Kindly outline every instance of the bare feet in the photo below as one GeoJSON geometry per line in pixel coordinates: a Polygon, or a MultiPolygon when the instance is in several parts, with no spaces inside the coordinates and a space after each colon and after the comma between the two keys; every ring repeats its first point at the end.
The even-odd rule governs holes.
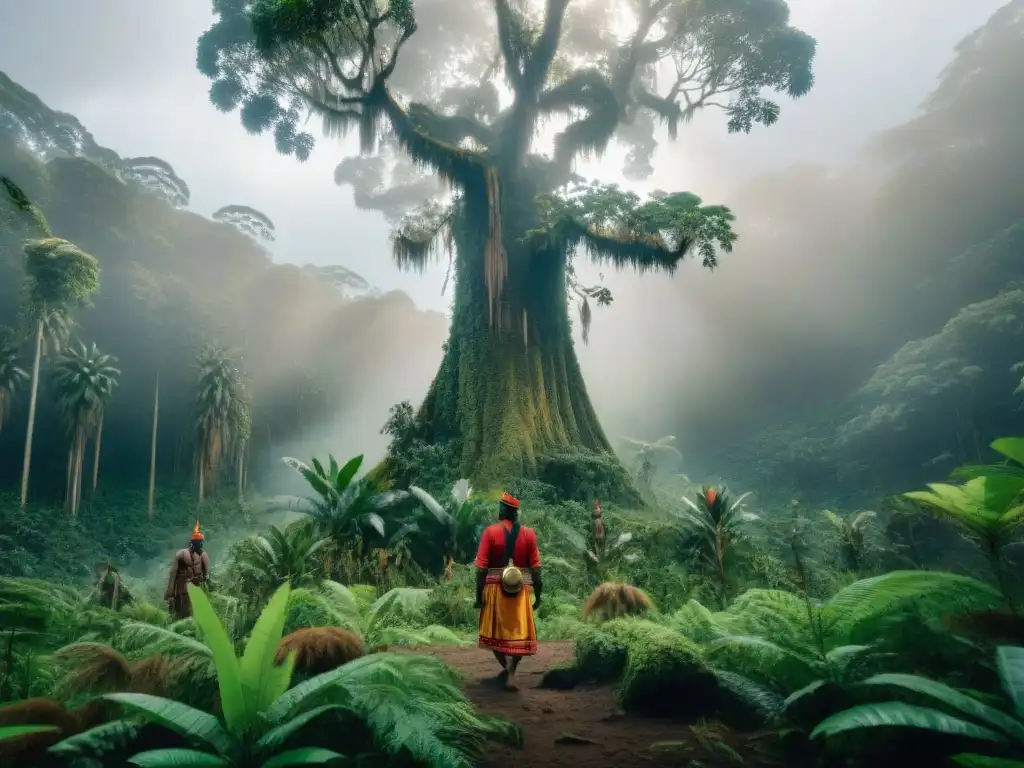
{"type": "Polygon", "coordinates": [[[505,681],[505,688],[506,690],[514,692],[519,690],[515,677],[514,673],[509,673],[505,681]]]}

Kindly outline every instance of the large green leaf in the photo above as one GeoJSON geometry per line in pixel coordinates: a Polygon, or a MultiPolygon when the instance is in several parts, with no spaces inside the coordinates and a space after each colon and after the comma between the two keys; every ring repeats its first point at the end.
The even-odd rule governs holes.
{"type": "Polygon", "coordinates": [[[1018,716],[1024,719],[1024,648],[1013,646],[999,646],[996,654],[998,671],[1003,688],[1013,701],[1018,716]]]}
{"type": "Polygon", "coordinates": [[[289,597],[291,592],[290,585],[286,583],[276,591],[260,615],[251,633],[239,666],[241,685],[251,717],[267,708],[287,689],[290,682],[293,658],[280,667],[274,663],[285,624],[289,597]]]}
{"type": "Polygon", "coordinates": [[[0,741],[3,741],[37,733],[54,732],[61,730],[57,727],[48,725],[15,725],[13,726],[0,726],[0,741]]]}
{"type": "Polygon", "coordinates": [[[966,768],[1024,768],[1024,762],[1018,760],[986,756],[974,754],[962,754],[957,755],[952,758],[955,763],[966,768]]]}
{"type": "Polygon", "coordinates": [[[1014,437],[1010,438],[1000,438],[991,443],[991,448],[996,451],[1019,464],[1024,465],[1024,437],[1014,437]]]}
{"type": "Polygon", "coordinates": [[[339,760],[344,759],[344,755],[325,749],[314,747],[306,747],[282,753],[262,763],[262,768],[288,768],[293,766],[320,765],[339,760]]]}
{"type": "Polygon", "coordinates": [[[316,707],[294,717],[268,731],[259,741],[257,746],[262,751],[270,751],[277,748],[311,722],[327,712],[343,709],[340,705],[329,704],[324,706],[316,707]]]}
{"type": "Polygon", "coordinates": [[[189,740],[221,754],[228,754],[233,750],[235,742],[215,716],[184,704],[173,700],[141,693],[113,693],[101,697],[107,700],[113,701],[142,714],[148,719],[166,727],[180,734],[189,740]]]}
{"type": "Polygon", "coordinates": [[[230,768],[231,764],[228,760],[218,756],[194,750],[169,748],[146,751],[128,758],[127,762],[143,768],[230,768]]]}
{"type": "Polygon", "coordinates": [[[246,720],[247,706],[242,689],[240,668],[233,644],[226,632],[204,592],[199,588],[189,584],[187,588],[193,609],[195,623],[200,629],[204,641],[212,653],[217,672],[218,684],[221,700],[221,708],[228,731],[235,734],[240,734],[248,724],[246,720]]]}
{"type": "Polygon", "coordinates": [[[862,681],[865,686],[880,685],[891,686],[930,697],[943,704],[987,725],[998,729],[1018,740],[1024,742],[1024,725],[1004,713],[942,683],[920,676],[890,673],[877,675],[862,681]]]}
{"type": "Polygon", "coordinates": [[[948,572],[916,570],[912,571],[894,571],[874,577],[859,580],[843,588],[826,602],[823,608],[823,617],[837,635],[845,637],[861,622],[868,622],[910,599],[948,597],[950,601],[956,600],[962,606],[968,605],[973,608],[994,607],[1004,601],[998,589],[976,579],[948,572]]]}
{"type": "Polygon", "coordinates": [[[338,472],[334,480],[334,489],[339,493],[343,492],[349,485],[357,473],[364,459],[364,455],[358,455],[347,462],[338,472]]]}
{"type": "Polygon", "coordinates": [[[783,708],[787,709],[794,705],[794,703],[814,693],[830,682],[822,679],[814,681],[792,693],[784,700],[783,708]]]}
{"type": "Polygon", "coordinates": [[[350,697],[347,691],[340,687],[336,689],[334,687],[338,681],[348,674],[348,667],[359,662],[357,661],[320,674],[304,681],[286,691],[262,714],[266,722],[273,725],[282,725],[289,717],[316,702],[317,697],[330,690],[332,697],[331,703],[343,708],[350,697]]]}
{"type": "Polygon", "coordinates": [[[329,501],[334,498],[336,493],[332,485],[302,461],[292,457],[282,457],[281,461],[287,466],[291,468],[302,476],[318,495],[320,495],[325,501],[329,501]]]}
{"type": "Polygon", "coordinates": [[[912,727],[941,733],[991,741],[1005,741],[1004,737],[993,731],[934,709],[916,706],[900,702],[885,702],[860,705],[835,714],[819,724],[811,733],[810,738],[814,738],[874,727],[912,727]]]}
{"type": "Polygon", "coordinates": [[[408,490],[435,518],[442,525],[451,525],[452,521],[452,517],[436,499],[426,491],[418,486],[412,485],[408,490]]]}
{"type": "Polygon", "coordinates": [[[120,748],[126,747],[138,737],[139,725],[126,720],[113,720],[68,737],[49,748],[48,752],[66,759],[75,756],[96,756],[120,748]]]}

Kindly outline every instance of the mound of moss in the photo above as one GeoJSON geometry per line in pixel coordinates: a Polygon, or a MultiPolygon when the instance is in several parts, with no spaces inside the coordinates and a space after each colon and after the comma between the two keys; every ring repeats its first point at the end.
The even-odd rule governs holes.
{"type": "Polygon", "coordinates": [[[602,629],[588,628],[577,637],[574,654],[574,664],[579,682],[587,682],[599,684],[613,682],[620,678],[627,665],[628,650],[625,642],[602,629]]]}
{"type": "Polygon", "coordinates": [[[626,662],[619,688],[619,700],[624,709],[643,714],[701,716],[715,708],[717,697],[717,681],[714,675],[705,665],[698,647],[682,635],[649,620],[621,618],[605,623],[601,629],[626,648],[626,662]]]}
{"type": "Polygon", "coordinates": [[[718,683],[716,677],[705,665],[698,646],[681,634],[653,621],[633,618],[622,618],[607,622],[598,627],[589,627],[579,634],[576,641],[572,675],[567,677],[565,669],[551,670],[551,687],[563,687],[572,677],[572,684],[581,683],[599,684],[619,681],[618,699],[624,709],[646,715],[678,715],[696,717],[706,715],[715,710],[718,702],[718,683]]]}
{"type": "Polygon", "coordinates": [[[342,627],[351,629],[347,617],[337,610],[322,596],[310,590],[304,589],[294,589],[289,596],[288,609],[284,630],[284,634],[289,634],[303,628],[342,627]]]}

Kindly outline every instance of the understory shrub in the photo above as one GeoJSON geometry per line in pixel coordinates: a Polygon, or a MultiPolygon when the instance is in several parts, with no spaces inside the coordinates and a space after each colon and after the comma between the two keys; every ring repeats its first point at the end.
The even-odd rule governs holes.
{"type": "Polygon", "coordinates": [[[717,681],[715,675],[704,665],[699,648],[681,635],[666,627],[647,620],[617,619],[605,624],[603,628],[606,633],[626,646],[627,660],[619,689],[619,701],[625,709],[648,715],[674,714],[696,716],[705,715],[716,701],[717,681]]]}

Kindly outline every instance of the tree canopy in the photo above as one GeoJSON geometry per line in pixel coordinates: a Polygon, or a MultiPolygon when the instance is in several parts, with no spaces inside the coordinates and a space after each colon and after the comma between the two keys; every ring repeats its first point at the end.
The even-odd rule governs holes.
{"type": "Polygon", "coordinates": [[[735,240],[728,208],[705,205],[692,193],[657,193],[644,198],[609,184],[585,182],[576,175],[576,162],[602,153],[616,139],[629,145],[629,172],[634,178],[650,174],[656,126],[663,125],[671,136],[700,109],[722,109],[731,132],[775,123],[780,109],[775,93],[797,98],[811,89],[815,40],[789,24],[789,7],[783,0],[532,0],[327,1],[323,0],[214,0],[215,23],[198,41],[197,66],[211,81],[210,100],[219,110],[237,112],[249,133],[272,133],[278,150],[303,161],[314,151],[315,136],[298,128],[306,114],[321,119],[321,132],[330,139],[357,133],[362,157],[345,159],[336,169],[335,182],[354,186],[357,206],[379,208],[397,225],[391,242],[399,266],[416,269],[445,252],[454,266],[456,293],[452,330],[444,361],[417,418],[427,445],[458,444],[460,474],[486,483],[511,474],[542,474],[546,456],[561,468],[571,453],[612,454],[589,400],[570,337],[566,298],[578,299],[585,340],[589,330],[590,300],[609,304],[607,288],[579,284],[571,260],[578,249],[612,266],[671,271],[692,252],[710,269],[735,240]],[[517,356],[511,339],[536,352],[533,359],[517,356]],[[502,387],[485,383],[491,378],[512,383],[502,387]]]}
{"type": "MultiPolygon", "coordinates": [[[[789,8],[783,0],[639,0],[617,4],[606,0],[551,0],[547,4],[436,0],[378,3],[311,0],[260,0],[254,3],[216,1],[217,22],[199,39],[198,69],[213,80],[209,98],[221,111],[238,110],[245,129],[253,133],[273,132],[278,150],[304,161],[314,149],[314,135],[298,130],[305,111],[321,119],[323,133],[330,138],[357,131],[363,152],[377,157],[345,160],[336,170],[336,182],[353,184],[359,205],[379,207],[393,217],[430,193],[431,182],[400,164],[387,176],[385,165],[399,147],[406,159],[460,188],[496,164],[504,180],[531,172],[537,191],[552,193],[572,181],[576,159],[604,150],[613,138],[629,143],[632,173],[649,172],[656,124],[664,124],[671,136],[701,108],[720,108],[727,114],[729,131],[749,131],[756,124],[770,125],[778,119],[780,105],[767,96],[772,92],[798,97],[811,89],[815,40],[789,25],[789,8]],[[547,155],[534,151],[538,130],[548,121],[566,122],[547,155]]],[[[706,225],[696,204],[689,205],[687,217],[676,216],[679,200],[666,196],[649,199],[620,195],[604,208],[601,223],[574,219],[591,250],[617,261],[650,266],[661,248],[666,266],[679,259],[678,242],[667,248],[634,228],[638,216],[656,222],[683,244],[697,243],[704,252],[716,242],[705,230],[721,230],[716,210],[706,225]],[[605,236],[612,230],[632,247],[625,252],[605,236]]],[[[398,247],[399,263],[410,264],[410,249],[398,247]]],[[[438,227],[417,227],[419,236],[440,231],[438,227]]],[[[616,190],[593,190],[609,200],[616,190]]]]}

